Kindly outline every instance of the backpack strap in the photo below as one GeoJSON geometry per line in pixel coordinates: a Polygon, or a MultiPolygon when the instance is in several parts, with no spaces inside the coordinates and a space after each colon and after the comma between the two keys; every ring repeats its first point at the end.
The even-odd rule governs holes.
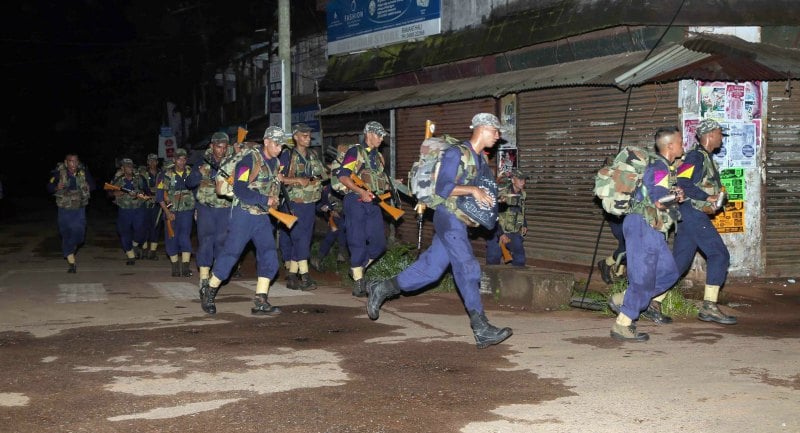
{"type": "Polygon", "coordinates": [[[253,167],[249,175],[248,179],[248,183],[252,183],[259,175],[261,166],[264,162],[262,156],[261,158],[260,150],[254,148],[252,152],[253,162],[253,167]]]}

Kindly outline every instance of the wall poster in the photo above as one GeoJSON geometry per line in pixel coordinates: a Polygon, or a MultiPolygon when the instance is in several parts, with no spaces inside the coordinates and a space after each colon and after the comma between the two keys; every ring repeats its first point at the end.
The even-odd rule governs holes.
{"type": "Polygon", "coordinates": [[[705,119],[712,119],[718,121],[727,134],[719,151],[714,154],[713,158],[720,170],[723,185],[730,196],[724,210],[711,219],[713,223],[720,233],[744,233],[744,205],[746,184],[744,170],[756,168],[758,150],[761,145],[762,125],[761,121],[762,103],[760,82],[722,82],[684,81],[680,87],[679,101],[683,109],[683,124],[684,146],[687,151],[694,147],[697,143],[695,131],[699,122],[705,119]]]}

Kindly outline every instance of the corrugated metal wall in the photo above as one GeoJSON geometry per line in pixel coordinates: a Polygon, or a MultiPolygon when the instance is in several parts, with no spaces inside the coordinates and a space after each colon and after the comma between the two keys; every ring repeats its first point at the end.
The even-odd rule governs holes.
{"type": "MultiPolygon", "coordinates": [[[[472,133],[469,127],[472,117],[479,112],[487,112],[496,113],[496,101],[490,97],[476,100],[404,109],[397,109],[396,114],[396,125],[397,154],[396,169],[397,177],[407,182],[407,176],[412,164],[419,158],[419,147],[424,138],[426,120],[430,119],[437,123],[436,134],[448,134],[463,139],[468,139],[472,133]]],[[[416,245],[418,238],[418,234],[415,214],[412,207],[407,203],[403,203],[403,209],[407,211],[397,228],[396,235],[402,241],[416,245]]],[[[432,214],[427,211],[424,225],[422,246],[423,250],[430,244],[433,231],[432,214]]],[[[485,240],[476,238],[473,242],[473,248],[476,256],[485,257],[485,240]]]]}
{"type": "MultiPolygon", "coordinates": [[[[764,244],[766,256],[766,271],[769,275],[780,276],[796,276],[800,267],[800,254],[797,249],[800,244],[800,90],[788,97],[782,83],[770,83],[768,93],[768,109],[766,135],[766,162],[765,229],[764,244]]],[[[797,81],[792,81],[793,89],[800,89],[797,81]]]]}
{"type": "MultiPolygon", "coordinates": [[[[532,176],[525,187],[528,192],[527,218],[529,230],[525,245],[528,258],[539,260],[590,266],[602,218],[601,208],[595,202],[593,196],[594,175],[606,159],[616,153],[621,135],[628,94],[613,88],[580,87],[533,91],[520,94],[518,100],[518,142],[520,167],[532,176]]],[[[632,89],[623,143],[649,146],[653,145],[652,135],[659,126],[680,125],[677,82],[663,85],[649,85],[632,89]]],[[[607,256],[616,246],[616,242],[606,225],[598,252],[598,258],[607,256]]]]}

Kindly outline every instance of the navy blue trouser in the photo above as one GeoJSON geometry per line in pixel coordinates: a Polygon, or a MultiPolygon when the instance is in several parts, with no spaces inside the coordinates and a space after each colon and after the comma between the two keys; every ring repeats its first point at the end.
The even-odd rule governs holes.
{"type": "Polygon", "coordinates": [[[351,193],[345,196],[344,202],[346,234],[348,247],[351,257],[351,267],[364,267],[370,259],[376,259],[386,251],[386,238],[381,208],[377,204],[361,202],[357,194],[351,193]]]}
{"type": "MultiPolygon", "coordinates": [[[[280,249],[281,253],[282,260],[285,262],[291,260],[292,242],[288,229],[282,224],[278,224],[277,230],[278,234],[278,248],[280,249]]],[[[281,210],[282,213],[285,210],[281,210]]]]}
{"type": "Polygon", "coordinates": [[[723,285],[726,279],[730,262],[730,254],[717,229],[712,224],[708,215],[686,204],[680,207],[682,220],[679,224],[673,244],[673,255],[680,275],[682,275],[690,268],[698,248],[702,251],[706,258],[707,266],[706,284],[719,286],[723,285]]]}
{"type": "Polygon", "coordinates": [[[158,242],[160,239],[164,229],[163,214],[159,217],[158,221],[155,220],[159,216],[160,206],[157,205],[152,207],[145,207],[144,217],[145,231],[145,242],[158,242]]]}
{"type": "Polygon", "coordinates": [[[221,253],[215,260],[212,270],[213,275],[224,281],[228,278],[233,267],[238,261],[241,254],[248,242],[252,241],[256,250],[257,270],[257,277],[273,279],[277,272],[279,267],[274,235],[274,230],[269,215],[252,215],[238,206],[233,206],[231,213],[228,234],[221,253]]]}
{"type": "Polygon", "coordinates": [[[291,240],[291,248],[288,253],[282,250],[285,259],[296,261],[307,260],[310,256],[310,249],[314,231],[314,226],[316,219],[316,203],[298,203],[290,202],[289,206],[292,212],[298,219],[289,232],[289,236],[291,240]]]}
{"type": "Polygon", "coordinates": [[[119,208],[117,222],[116,224],[118,233],[123,251],[131,251],[133,247],[132,243],[136,242],[140,245],[144,242],[145,234],[144,218],[145,208],[140,207],[129,209],[119,208]]]}
{"type": "MultiPolygon", "coordinates": [[[[510,240],[510,241],[506,246],[513,257],[511,263],[514,266],[525,266],[526,262],[526,258],[523,243],[524,238],[518,233],[506,233],[510,240]]],[[[491,238],[487,241],[486,258],[486,264],[502,264],[502,252],[499,245],[500,231],[499,229],[495,229],[491,238]]]]}
{"type": "MultiPolygon", "coordinates": [[[[614,259],[617,260],[621,254],[626,253],[626,245],[625,238],[623,230],[623,225],[622,221],[625,221],[619,217],[613,216],[609,216],[607,221],[610,229],[613,235],[618,242],[617,248],[613,254],[614,259]]],[[[620,263],[627,263],[624,256],[623,259],[620,263]]]]}
{"type": "Polygon", "coordinates": [[[649,304],[651,299],[670,289],[680,276],[664,235],[650,226],[640,214],[628,214],[623,221],[623,228],[627,246],[628,286],[624,298],[621,312],[631,319],[636,320],[640,314],[649,304]]]}
{"type": "Polygon", "coordinates": [[[483,307],[480,295],[480,283],[481,271],[479,263],[474,255],[465,224],[445,209],[444,205],[440,205],[435,211],[433,219],[435,230],[431,246],[419,256],[417,260],[396,277],[400,289],[404,292],[413,292],[439,280],[448,267],[452,265],[452,272],[458,289],[467,311],[483,312],[483,307]]]}
{"type": "Polygon", "coordinates": [[[79,245],[83,243],[85,239],[86,225],[85,207],[81,207],[76,209],[70,209],[58,208],[57,218],[57,222],[62,241],[62,252],[64,257],[74,253],[79,245]]]}
{"type": "Polygon", "coordinates": [[[345,222],[343,218],[339,217],[334,217],[334,222],[337,227],[337,231],[329,230],[326,235],[320,243],[319,254],[320,259],[326,257],[335,242],[338,242],[339,252],[341,255],[346,251],[347,245],[345,222]]]}
{"type": "Polygon", "coordinates": [[[170,239],[166,229],[166,223],[164,232],[165,240],[165,249],[168,255],[171,256],[186,252],[192,252],[191,237],[194,209],[184,211],[174,212],[175,220],[172,221],[172,225],[175,236],[170,239]]]}
{"type": "Polygon", "coordinates": [[[198,248],[196,256],[196,262],[199,267],[211,267],[216,256],[220,255],[227,235],[228,228],[231,212],[231,208],[214,208],[201,204],[197,204],[197,226],[198,248]]]}

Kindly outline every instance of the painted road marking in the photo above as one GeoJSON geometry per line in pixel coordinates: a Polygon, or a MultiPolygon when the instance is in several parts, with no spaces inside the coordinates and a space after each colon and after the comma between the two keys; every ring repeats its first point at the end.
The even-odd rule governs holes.
{"type": "Polygon", "coordinates": [[[78,284],[58,284],[59,292],[56,303],[98,302],[107,301],[108,299],[105,288],[102,283],[80,283],[78,284]]]}
{"type": "Polygon", "coordinates": [[[148,284],[156,289],[163,297],[174,300],[186,300],[199,299],[199,288],[198,284],[186,282],[149,282],[148,284]]]}
{"type": "MultiPolygon", "coordinates": [[[[288,289],[285,285],[285,283],[276,281],[271,284],[269,291],[269,297],[284,297],[301,296],[312,295],[312,292],[288,289]]],[[[256,288],[256,280],[249,280],[247,281],[238,281],[231,283],[245,288],[255,293],[256,288]]]]}

